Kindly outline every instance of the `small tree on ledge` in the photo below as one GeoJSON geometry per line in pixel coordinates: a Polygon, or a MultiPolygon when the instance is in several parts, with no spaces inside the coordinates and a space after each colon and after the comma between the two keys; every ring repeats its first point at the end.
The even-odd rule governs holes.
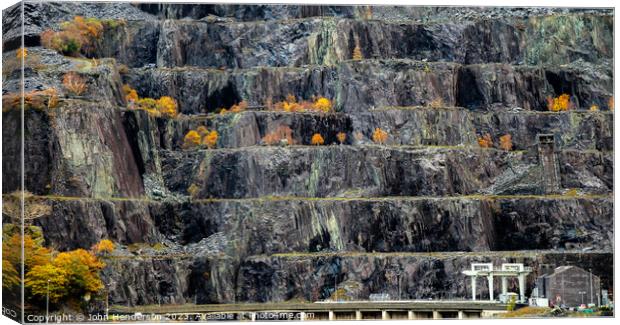
{"type": "Polygon", "coordinates": [[[311,140],[311,144],[314,145],[322,145],[324,144],[324,140],[322,136],[318,133],[316,133],[312,136],[311,140]]]}
{"type": "Polygon", "coordinates": [[[388,133],[380,128],[376,128],[372,136],[373,142],[377,143],[378,144],[383,144],[387,141],[388,137],[388,133]]]}

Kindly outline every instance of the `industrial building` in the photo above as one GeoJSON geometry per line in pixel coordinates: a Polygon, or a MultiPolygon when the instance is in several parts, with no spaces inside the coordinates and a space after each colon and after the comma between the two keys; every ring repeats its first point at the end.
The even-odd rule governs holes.
{"type": "Polygon", "coordinates": [[[593,304],[600,305],[601,301],[600,288],[600,278],[588,271],[575,266],[562,266],[557,268],[551,273],[545,274],[539,277],[536,281],[536,288],[533,294],[538,298],[546,298],[551,306],[563,306],[570,307],[579,306],[583,304],[593,304]]]}

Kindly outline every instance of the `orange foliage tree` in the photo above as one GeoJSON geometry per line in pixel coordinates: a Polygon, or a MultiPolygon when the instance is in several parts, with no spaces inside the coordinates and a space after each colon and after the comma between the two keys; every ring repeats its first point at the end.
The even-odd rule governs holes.
{"type": "Polygon", "coordinates": [[[69,72],[64,75],[63,80],[63,85],[68,91],[77,96],[79,96],[84,93],[87,89],[87,85],[85,80],[78,74],[74,72],[69,72]]]}
{"type": "MultiPolygon", "coordinates": [[[[57,106],[58,102],[58,97],[56,89],[52,88],[50,88],[43,90],[34,90],[24,93],[24,109],[31,109],[29,108],[40,110],[53,108],[57,106]]],[[[17,93],[9,93],[2,96],[3,111],[7,111],[11,109],[21,109],[21,96],[17,93]]]]}
{"type": "Polygon", "coordinates": [[[493,141],[490,134],[487,133],[481,137],[478,138],[478,143],[480,147],[485,148],[489,148],[493,147],[493,141]]]}
{"type": "Polygon", "coordinates": [[[387,141],[388,137],[388,133],[380,128],[376,128],[374,131],[372,136],[373,142],[380,144],[384,144],[387,141]]]}
{"type": "Polygon", "coordinates": [[[311,144],[314,145],[322,145],[324,144],[324,140],[322,136],[318,133],[316,133],[312,136],[311,140],[311,144]]]}
{"type": "Polygon", "coordinates": [[[44,47],[53,49],[63,54],[77,56],[80,52],[88,54],[93,54],[97,47],[97,42],[100,38],[103,32],[104,27],[101,21],[95,18],[85,18],[77,15],[72,21],[66,21],[60,24],[60,31],[47,30],[40,34],[41,43],[44,47]]]}
{"type": "Polygon", "coordinates": [[[279,125],[275,130],[267,134],[262,138],[262,142],[267,145],[276,145],[281,144],[284,142],[289,145],[295,144],[295,142],[292,135],[292,131],[289,126],[285,125],[279,125]]]}
{"type": "Polygon", "coordinates": [[[508,151],[512,150],[513,146],[512,139],[510,134],[506,134],[502,136],[500,136],[499,140],[500,142],[499,147],[504,150],[508,151]]]}
{"type": "Polygon", "coordinates": [[[216,148],[219,135],[217,131],[213,130],[212,130],[205,135],[202,140],[202,144],[211,149],[216,148]]]}

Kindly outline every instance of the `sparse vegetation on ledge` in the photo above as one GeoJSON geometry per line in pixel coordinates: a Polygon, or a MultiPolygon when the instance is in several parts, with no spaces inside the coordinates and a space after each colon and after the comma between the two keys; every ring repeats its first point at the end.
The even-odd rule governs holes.
{"type": "Polygon", "coordinates": [[[129,109],[145,110],[149,115],[157,117],[175,118],[178,114],[177,109],[177,102],[171,97],[167,96],[163,96],[156,100],[152,98],[140,98],[136,90],[127,85],[123,85],[123,90],[129,109]]]}

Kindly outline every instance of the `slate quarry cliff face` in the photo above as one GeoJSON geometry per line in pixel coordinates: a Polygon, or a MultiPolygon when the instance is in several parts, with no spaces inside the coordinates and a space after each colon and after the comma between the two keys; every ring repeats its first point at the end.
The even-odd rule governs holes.
{"type": "MultiPolygon", "coordinates": [[[[118,245],[102,275],[109,288],[111,304],[135,306],[153,304],[313,301],[330,297],[335,289],[343,289],[354,299],[367,299],[370,293],[386,292],[396,297],[398,288],[387,274],[396,268],[404,271],[402,298],[459,298],[467,296],[469,283],[460,272],[472,262],[522,262],[534,268],[527,282],[527,293],[543,266],[576,265],[594,271],[607,289],[613,285],[613,108],[613,11],[601,10],[526,8],[460,8],[225,5],[26,3],[25,37],[28,54],[23,78],[18,70],[3,71],[4,95],[18,92],[22,80],[27,91],[57,88],[60,103],[54,109],[24,110],[24,187],[52,207],[50,214],[28,221],[42,228],[47,245],[59,250],[87,248],[105,237],[118,245]],[[104,33],[94,58],[68,58],[41,46],[39,33],[75,16],[126,20],[113,32],[104,33]],[[143,97],[171,96],[177,101],[180,115],[170,120],[128,107],[121,85],[130,84],[143,97]],[[270,100],[279,101],[291,94],[302,100],[321,95],[332,100],[335,111],[328,114],[273,111],[264,105],[270,100]],[[202,125],[219,133],[216,149],[183,149],[184,134],[202,125]],[[62,86],[62,75],[77,70],[88,82],[88,91],[75,97],[62,86]],[[262,139],[282,125],[291,128],[293,145],[264,146],[262,139]],[[549,112],[546,99],[569,93],[572,107],[569,111],[549,112]],[[228,107],[245,100],[250,108],[240,113],[214,114],[221,107],[228,107]],[[376,127],[388,132],[388,140],[380,145],[372,140],[376,127]],[[499,137],[510,134],[513,150],[499,149],[499,137]],[[483,149],[477,140],[488,133],[496,144],[483,149]],[[311,146],[312,134],[321,133],[325,145],[311,146]],[[356,46],[361,50],[362,60],[351,60],[356,46]],[[552,144],[540,142],[539,135],[552,135],[552,144]],[[341,132],[347,136],[341,145],[336,135],[341,132]]],[[[21,110],[3,110],[3,195],[19,189],[21,180],[21,110]]],[[[16,60],[19,10],[6,9],[3,61],[16,60]]]]}

